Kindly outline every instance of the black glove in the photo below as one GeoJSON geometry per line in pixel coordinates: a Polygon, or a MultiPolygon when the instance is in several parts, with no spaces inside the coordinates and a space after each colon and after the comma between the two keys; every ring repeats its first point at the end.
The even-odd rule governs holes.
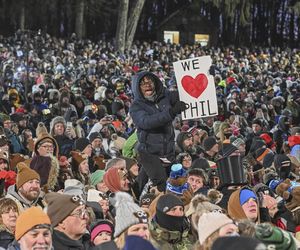
{"type": "Polygon", "coordinates": [[[215,66],[213,65],[211,65],[209,69],[209,74],[213,76],[215,76],[215,66]]]}
{"type": "Polygon", "coordinates": [[[179,102],[176,102],[174,106],[171,108],[170,109],[170,113],[172,117],[175,117],[176,115],[181,113],[181,112],[186,110],[187,108],[186,103],[181,101],[177,101],[179,102]]]}

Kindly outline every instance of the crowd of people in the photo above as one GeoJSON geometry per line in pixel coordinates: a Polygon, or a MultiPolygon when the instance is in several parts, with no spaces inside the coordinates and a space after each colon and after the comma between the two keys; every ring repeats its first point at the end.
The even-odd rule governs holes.
{"type": "Polygon", "coordinates": [[[300,241],[300,50],[273,48],[212,48],[190,45],[135,41],[131,49],[121,53],[115,50],[113,42],[81,40],[74,35],[67,39],[51,37],[47,34],[30,37],[25,33],[18,32],[12,37],[0,37],[0,249],[18,250],[39,249],[127,249],[187,250],[250,249],[299,249],[300,241]],[[199,57],[209,54],[214,61],[208,73],[214,77],[218,106],[218,116],[182,121],[181,114],[187,106],[180,100],[172,62],[184,59],[199,57]]]}

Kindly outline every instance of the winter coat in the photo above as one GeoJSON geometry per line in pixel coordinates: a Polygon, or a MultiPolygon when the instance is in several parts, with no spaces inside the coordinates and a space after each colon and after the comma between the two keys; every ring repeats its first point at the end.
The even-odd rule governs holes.
{"type": "Polygon", "coordinates": [[[82,240],[74,240],[70,239],[67,235],[59,231],[55,230],[53,230],[52,240],[54,249],[69,250],[83,250],[88,248],[85,248],[82,242],[82,240]]]}
{"type": "Polygon", "coordinates": [[[63,136],[54,136],[55,141],[56,140],[59,147],[59,154],[60,156],[64,156],[69,157],[71,151],[72,151],[75,140],[71,139],[65,135],[61,135],[63,136]]]}
{"type": "Polygon", "coordinates": [[[19,244],[15,239],[14,241],[10,243],[7,249],[8,250],[20,250],[20,245],[19,244]]]}
{"type": "Polygon", "coordinates": [[[137,134],[136,130],[126,141],[123,147],[122,151],[122,155],[126,157],[133,158],[137,157],[136,156],[136,153],[135,148],[137,144],[138,140],[137,134]]]}
{"type": "Polygon", "coordinates": [[[164,88],[162,83],[157,76],[149,72],[139,72],[133,80],[133,85],[132,87],[134,96],[134,100],[130,108],[130,114],[137,129],[138,142],[137,151],[156,155],[163,157],[173,156],[175,151],[174,138],[175,138],[174,131],[172,124],[173,117],[171,115],[169,111],[170,109],[175,103],[177,101],[175,95],[173,95],[165,88],[164,88]],[[143,77],[148,75],[154,79],[156,92],[156,97],[154,101],[150,101],[145,98],[144,97],[140,90],[140,82],[143,77]]]}
{"type": "Polygon", "coordinates": [[[10,232],[8,230],[2,223],[0,226],[0,247],[2,247],[6,249],[8,246],[8,245],[14,241],[14,235],[10,232]]]}
{"type": "Polygon", "coordinates": [[[170,231],[159,226],[157,222],[153,219],[150,223],[149,227],[150,233],[150,241],[153,245],[155,247],[159,250],[186,250],[193,249],[193,245],[190,241],[189,236],[189,228],[188,228],[181,233],[182,232],[176,231],[170,231]]]}
{"type": "Polygon", "coordinates": [[[34,201],[30,203],[29,201],[23,199],[18,193],[16,189],[16,185],[13,185],[8,188],[7,195],[4,197],[14,200],[16,203],[18,208],[19,214],[28,208],[32,207],[33,206],[38,206],[42,208],[42,210],[45,206],[46,205],[42,198],[43,197],[39,197],[34,201]]]}

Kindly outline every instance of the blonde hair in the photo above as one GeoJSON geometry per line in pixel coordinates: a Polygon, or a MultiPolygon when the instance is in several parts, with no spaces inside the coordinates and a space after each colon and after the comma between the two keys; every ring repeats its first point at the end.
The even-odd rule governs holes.
{"type": "Polygon", "coordinates": [[[123,249],[125,245],[127,233],[127,230],[126,230],[120,234],[115,240],[116,246],[117,244],[118,249],[123,249]]]}

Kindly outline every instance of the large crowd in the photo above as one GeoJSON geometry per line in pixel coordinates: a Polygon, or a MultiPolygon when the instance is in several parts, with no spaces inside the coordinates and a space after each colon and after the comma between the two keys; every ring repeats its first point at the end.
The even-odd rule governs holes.
{"type": "Polygon", "coordinates": [[[135,41],[131,49],[121,53],[116,50],[112,41],[95,41],[78,39],[75,34],[66,39],[52,37],[47,34],[17,32],[13,37],[0,37],[0,249],[18,250],[39,249],[111,249],[205,250],[230,249],[300,249],[300,49],[262,48],[206,47],[155,42],[135,41]],[[219,115],[190,120],[181,120],[181,114],[187,106],[179,99],[173,61],[210,55],[213,62],[208,73],[214,77],[219,115]]]}

